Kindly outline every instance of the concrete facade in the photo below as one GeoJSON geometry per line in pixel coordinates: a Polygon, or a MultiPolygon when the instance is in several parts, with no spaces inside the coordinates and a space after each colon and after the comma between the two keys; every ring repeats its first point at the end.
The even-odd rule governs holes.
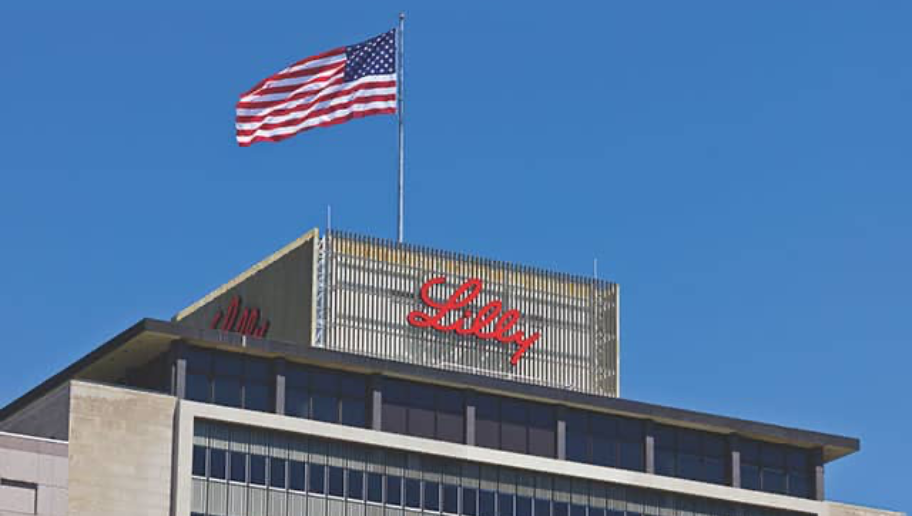
{"type": "Polygon", "coordinates": [[[170,396],[77,381],[70,382],[71,391],[69,456],[70,460],[69,516],[167,516],[171,514],[170,489],[174,416],[177,400],[170,396]]]}
{"type": "Polygon", "coordinates": [[[0,432],[0,516],[19,516],[25,514],[44,516],[63,516],[67,515],[68,457],[68,446],[66,442],[0,432]]]}

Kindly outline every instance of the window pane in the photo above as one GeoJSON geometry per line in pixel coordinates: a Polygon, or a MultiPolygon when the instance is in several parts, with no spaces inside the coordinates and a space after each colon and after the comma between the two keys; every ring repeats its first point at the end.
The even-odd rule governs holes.
{"type": "Polygon", "coordinates": [[[617,444],[614,440],[604,439],[599,437],[593,436],[592,441],[592,463],[597,465],[606,466],[613,466],[617,465],[617,444]]]}
{"type": "Polygon", "coordinates": [[[382,415],[382,430],[384,431],[405,434],[407,430],[406,418],[407,410],[404,406],[388,403],[384,396],[381,417],[382,415]]]}
{"type": "Polygon", "coordinates": [[[763,468],[762,473],[762,490],[765,491],[777,493],[786,493],[786,481],[784,471],[776,469],[767,468],[763,468]]]}
{"type": "Polygon", "coordinates": [[[305,491],[305,477],[306,463],[299,461],[289,461],[289,488],[298,491],[305,491]]]}
{"type": "Polygon", "coordinates": [[[231,452],[230,457],[230,465],[231,473],[230,480],[236,482],[246,482],[247,478],[246,470],[247,464],[247,458],[246,454],[239,452],[231,452]]]}
{"type": "Polygon", "coordinates": [[[472,488],[467,488],[463,487],[462,504],[462,514],[469,516],[477,516],[477,491],[472,488]]]}
{"type": "Polygon", "coordinates": [[[367,499],[371,502],[382,503],[383,484],[382,483],[383,478],[381,474],[377,473],[368,473],[368,486],[367,499]]]}
{"type": "Polygon", "coordinates": [[[387,484],[386,498],[389,505],[402,506],[402,484],[401,477],[395,476],[388,476],[386,484],[387,484]]]}
{"type": "Polygon", "coordinates": [[[306,390],[298,388],[286,388],[286,405],[285,409],[287,415],[305,418],[309,417],[309,392],[306,390]]]}
{"type": "Polygon", "coordinates": [[[675,429],[662,425],[655,425],[653,429],[654,442],[656,449],[661,448],[674,451],[676,442],[675,435],[676,434],[675,429]]]}
{"type": "Polygon", "coordinates": [[[643,426],[641,422],[624,418],[617,419],[618,437],[623,440],[640,443],[644,438],[643,426]]]}
{"type": "Polygon", "coordinates": [[[210,466],[209,477],[217,479],[226,479],[226,471],[227,459],[225,450],[217,449],[210,449],[210,466]]]}
{"type": "Polygon", "coordinates": [[[436,437],[440,440],[457,443],[464,443],[464,430],[465,424],[463,414],[437,413],[436,437]]]}
{"type": "Polygon", "coordinates": [[[440,487],[438,483],[425,481],[424,486],[424,510],[439,511],[439,491],[440,487]]]}
{"type": "Polygon", "coordinates": [[[521,453],[526,453],[528,449],[526,428],[527,426],[527,408],[526,404],[512,400],[504,399],[501,402],[501,449],[521,453]]]}
{"type": "Polygon", "coordinates": [[[325,466],[323,465],[309,464],[309,476],[308,483],[309,487],[308,491],[312,493],[321,494],[325,492],[325,466]]]}
{"type": "Polygon", "coordinates": [[[532,516],[532,498],[525,496],[517,496],[515,501],[516,505],[516,516],[532,516]]]}
{"type": "Polygon", "coordinates": [[[626,469],[640,471],[644,471],[643,444],[640,442],[629,442],[626,441],[619,443],[620,453],[620,467],[626,469]]]}
{"type": "Polygon", "coordinates": [[[570,516],[586,516],[586,506],[582,505],[572,504],[570,508],[570,516]]]}
{"type": "Polygon", "coordinates": [[[809,485],[807,476],[804,472],[790,471],[788,480],[789,488],[789,494],[794,496],[805,497],[809,497],[809,485]]]}
{"type": "Polygon", "coordinates": [[[305,389],[309,389],[309,377],[306,369],[299,367],[288,367],[286,370],[286,386],[305,389]]]}
{"type": "Polygon", "coordinates": [[[189,347],[186,348],[184,356],[186,360],[188,372],[200,372],[204,374],[208,374],[211,367],[211,356],[210,352],[197,348],[189,347]]]}
{"type": "Polygon", "coordinates": [[[431,438],[435,437],[435,414],[433,408],[427,408],[413,405],[408,408],[408,435],[431,438]]]}
{"type": "Polygon", "coordinates": [[[697,480],[703,480],[702,463],[699,456],[686,453],[682,453],[678,455],[677,476],[688,479],[697,480]]]}
{"type": "Polygon", "coordinates": [[[346,374],[340,379],[339,386],[339,393],[345,397],[365,399],[367,395],[367,380],[365,376],[354,374],[346,374]]]}
{"type": "Polygon", "coordinates": [[[589,507],[589,516],[605,516],[605,509],[603,508],[589,507]]]}
{"type": "Polygon", "coordinates": [[[421,486],[420,481],[416,479],[406,479],[405,484],[405,503],[406,507],[415,508],[420,508],[421,494],[420,488],[421,486]]]}
{"type": "Polygon", "coordinates": [[[571,432],[568,428],[567,435],[566,448],[567,460],[582,462],[588,461],[587,452],[587,442],[586,433],[574,431],[571,432]]]}
{"type": "Polygon", "coordinates": [[[552,506],[552,512],[553,516],[568,516],[568,504],[565,502],[554,502],[552,506]]]}
{"type": "Polygon", "coordinates": [[[655,451],[655,462],[656,460],[655,469],[658,475],[674,476],[676,471],[675,466],[675,456],[674,452],[667,449],[662,449],[657,447],[655,451]]]}
{"type": "Polygon", "coordinates": [[[800,449],[793,448],[788,450],[787,457],[787,465],[789,469],[804,471],[808,469],[807,451],[800,449]]]}
{"type": "Polygon", "coordinates": [[[250,455],[250,484],[265,486],[266,484],[266,457],[259,455],[250,455]]]}
{"type": "Polygon", "coordinates": [[[701,434],[695,431],[686,429],[678,429],[678,450],[694,455],[698,455],[702,454],[701,443],[701,434]]]}
{"type": "Polygon", "coordinates": [[[496,516],[495,511],[495,494],[493,491],[481,490],[479,494],[479,516],[496,516]]]}
{"type": "Polygon", "coordinates": [[[536,404],[529,404],[529,414],[528,449],[530,454],[546,457],[554,457],[556,445],[555,441],[556,425],[556,420],[553,408],[549,406],[536,404]]]}
{"type": "Polygon", "coordinates": [[[332,466],[329,469],[329,489],[328,493],[333,496],[344,497],[344,469],[340,467],[332,466]]]}
{"type": "Polygon", "coordinates": [[[741,487],[747,489],[760,490],[760,479],[759,468],[756,466],[748,464],[741,464],[741,487]]]}
{"type": "Polygon", "coordinates": [[[270,364],[268,361],[255,358],[247,357],[245,361],[245,378],[252,380],[269,383],[272,376],[270,364]]]}
{"type": "Polygon", "coordinates": [[[490,396],[480,395],[475,398],[476,406],[476,444],[479,446],[493,448],[499,448],[500,438],[500,428],[498,410],[498,402],[496,398],[490,396]]]}
{"type": "Polygon", "coordinates": [[[755,441],[744,439],[740,440],[740,449],[741,461],[742,463],[759,464],[759,444],[755,441]]]}
{"type": "Polygon", "coordinates": [[[458,489],[457,485],[445,484],[443,486],[443,512],[451,514],[456,514],[458,511],[458,489]]]}
{"type": "Polygon", "coordinates": [[[213,382],[214,396],[214,403],[232,407],[241,407],[241,383],[238,378],[230,377],[215,377],[213,382]]]}
{"type": "Polygon", "coordinates": [[[590,433],[594,436],[606,439],[614,439],[617,435],[617,420],[609,416],[600,414],[589,414],[590,433]]]}
{"type": "Polygon", "coordinates": [[[362,500],[363,496],[364,472],[357,470],[348,470],[347,496],[351,499],[362,500]]]}
{"type": "Polygon", "coordinates": [[[209,384],[207,376],[200,374],[188,374],[187,378],[186,395],[187,399],[196,401],[209,402],[210,400],[209,384]]]}
{"type": "Polygon", "coordinates": [[[703,452],[706,456],[718,458],[724,458],[727,446],[726,445],[726,441],[724,437],[711,434],[704,434],[703,439],[703,452]]]}
{"type": "Polygon", "coordinates": [[[192,469],[193,476],[206,477],[206,448],[195,444],[193,448],[192,469]]]}
{"type": "Polygon", "coordinates": [[[550,509],[550,501],[542,499],[534,499],[534,509],[535,511],[534,516],[549,516],[551,512],[550,509]]]}
{"type": "Polygon", "coordinates": [[[713,483],[724,484],[726,480],[725,475],[725,463],[722,459],[712,458],[704,458],[704,473],[703,480],[713,483]]]}
{"type": "Polygon", "coordinates": [[[398,506],[402,505],[402,477],[391,477],[386,477],[386,501],[387,505],[394,505],[398,506]]]}
{"type": "Polygon", "coordinates": [[[339,376],[336,374],[321,370],[313,370],[311,373],[311,389],[326,394],[333,396],[337,396],[339,391],[339,376]]]}
{"type": "Polygon", "coordinates": [[[512,494],[499,493],[498,498],[498,516],[514,516],[514,509],[513,502],[514,498],[512,494]]]}
{"type": "Polygon", "coordinates": [[[313,419],[328,422],[337,423],[339,418],[338,413],[338,405],[336,397],[328,396],[323,394],[313,393],[312,400],[313,419]]]}
{"type": "Polygon", "coordinates": [[[271,411],[270,402],[269,389],[268,385],[256,383],[247,383],[245,386],[245,401],[244,408],[251,410],[264,411],[271,411]]]}
{"type": "Polygon", "coordinates": [[[216,353],[214,357],[214,372],[218,375],[224,375],[240,377],[242,374],[242,367],[243,363],[240,356],[228,353],[216,353]]]}
{"type": "Polygon", "coordinates": [[[286,460],[275,458],[274,457],[270,459],[270,486],[275,488],[284,489],[286,486],[286,460]]]}
{"type": "Polygon", "coordinates": [[[777,468],[784,468],[785,464],[785,455],[783,447],[776,445],[765,443],[763,443],[761,447],[761,454],[762,452],[761,460],[764,467],[769,466],[773,466],[777,468]]]}
{"type": "Polygon", "coordinates": [[[341,424],[363,428],[366,423],[366,405],[364,399],[358,399],[346,398],[342,400],[342,413],[341,424]]]}

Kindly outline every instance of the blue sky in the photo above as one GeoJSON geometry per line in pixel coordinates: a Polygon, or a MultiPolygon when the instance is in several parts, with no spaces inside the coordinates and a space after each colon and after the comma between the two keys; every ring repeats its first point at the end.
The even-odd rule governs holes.
{"type": "Polygon", "coordinates": [[[401,8],[407,12],[407,241],[586,275],[597,256],[600,273],[622,284],[622,393],[627,398],[860,437],[863,450],[828,467],[826,488],[831,499],[903,510],[912,510],[908,466],[912,456],[908,326],[912,285],[912,175],[912,30],[912,3],[897,1],[629,2],[436,2],[396,0],[320,7],[307,2],[217,3],[156,2],[141,9],[93,1],[66,8],[38,2],[0,6],[0,178],[0,309],[4,315],[4,357],[0,364],[0,403],[6,403],[142,317],[165,318],[313,226],[324,225],[326,206],[332,204],[334,226],[390,238],[395,230],[396,118],[375,117],[303,134],[282,143],[238,148],[233,139],[233,108],[239,94],[292,61],[389,30],[401,8]]]}

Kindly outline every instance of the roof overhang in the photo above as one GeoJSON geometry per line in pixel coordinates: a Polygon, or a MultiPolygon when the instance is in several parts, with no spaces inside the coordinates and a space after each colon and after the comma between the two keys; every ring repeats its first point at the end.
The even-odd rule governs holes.
{"type": "Polygon", "coordinates": [[[808,448],[822,448],[824,462],[829,462],[860,450],[860,441],[854,438],[674,408],[626,399],[605,397],[459,372],[442,370],[266,339],[260,339],[214,330],[200,329],[176,323],[152,319],[143,319],[0,410],[0,422],[69,380],[77,379],[116,384],[128,369],[140,366],[169,349],[174,341],[183,341],[194,345],[267,357],[281,357],[292,362],[317,365],[367,374],[380,373],[390,376],[513,396],[550,403],[556,403],[608,413],[725,434],[737,434],[745,437],[808,448]]]}

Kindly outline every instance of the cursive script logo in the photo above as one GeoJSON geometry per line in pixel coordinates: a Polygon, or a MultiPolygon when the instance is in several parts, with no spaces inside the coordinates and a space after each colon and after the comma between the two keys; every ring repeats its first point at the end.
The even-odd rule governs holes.
{"type": "Polygon", "coordinates": [[[408,324],[420,328],[430,327],[443,332],[453,332],[459,335],[472,335],[485,340],[493,339],[504,344],[514,343],[517,347],[510,360],[511,365],[515,366],[526,352],[540,337],[540,333],[536,332],[526,337],[523,331],[517,330],[510,333],[521,317],[520,311],[513,309],[503,311],[502,300],[492,300],[474,314],[469,310],[464,310],[454,322],[447,324],[442,323],[450,312],[457,314],[479,296],[483,288],[482,280],[473,278],[466,281],[442,304],[431,299],[430,291],[434,286],[446,283],[446,278],[442,276],[429,279],[421,288],[420,293],[422,301],[437,312],[430,314],[415,310],[409,313],[407,317],[408,324]]]}
{"type": "Polygon", "coordinates": [[[260,318],[260,310],[257,308],[244,308],[241,311],[241,298],[238,296],[234,296],[231,301],[227,310],[227,314],[220,310],[216,313],[211,323],[210,328],[233,332],[260,338],[264,338],[269,328],[269,320],[264,321],[262,325],[257,326],[260,318]]]}

